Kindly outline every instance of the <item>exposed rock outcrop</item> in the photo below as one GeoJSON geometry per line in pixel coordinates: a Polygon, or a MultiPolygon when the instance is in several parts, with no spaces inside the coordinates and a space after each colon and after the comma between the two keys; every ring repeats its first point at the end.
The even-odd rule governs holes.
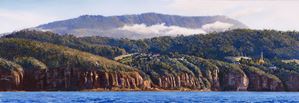
{"type": "Polygon", "coordinates": [[[191,75],[187,73],[182,73],[176,76],[171,75],[169,76],[165,76],[159,77],[158,82],[158,86],[163,89],[174,89],[187,88],[197,90],[204,88],[201,85],[201,81],[193,75],[191,75]]]}
{"type": "Polygon", "coordinates": [[[279,71],[276,75],[282,80],[285,88],[285,90],[290,91],[299,91],[299,81],[298,83],[299,79],[299,73],[293,72],[294,71],[283,70],[279,70],[279,71]]]}
{"type": "Polygon", "coordinates": [[[236,91],[246,91],[248,87],[249,81],[247,77],[244,73],[236,72],[229,72],[224,74],[223,74],[221,78],[221,88],[222,86],[223,90],[236,91]]]}
{"type": "Polygon", "coordinates": [[[0,91],[17,90],[19,89],[23,79],[23,70],[21,66],[10,61],[5,60],[0,58],[0,91]]]}
{"type": "Polygon", "coordinates": [[[36,59],[31,57],[19,57],[15,59],[15,62],[22,66],[24,70],[24,79],[22,80],[21,89],[24,90],[31,90],[29,91],[38,90],[43,90],[45,86],[46,76],[47,66],[43,63],[36,59]]]}
{"type": "Polygon", "coordinates": [[[44,90],[49,91],[88,90],[96,89],[101,90],[201,90],[224,91],[283,91],[281,90],[295,91],[299,91],[299,83],[296,82],[299,80],[299,74],[295,72],[286,70],[274,71],[277,74],[273,75],[258,68],[253,66],[232,64],[218,61],[206,60],[198,58],[188,58],[179,60],[177,59],[163,60],[174,64],[165,63],[151,62],[155,64],[150,68],[138,70],[133,68],[128,70],[121,70],[117,69],[111,70],[88,68],[77,68],[71,65],[62,66],[57,68],[48,68],[43,62],[31,57],[23,57],[21,58],[16,58],[15,63],[0,58],[0,91],[15,90],[37,91],[44,90]]]}
{"type": "Polygon", "coordinates": [[[0,67],[1,73],[1,85],[4,90],[10,89],[19,90],[73,90],[94,89],[98,88],[109,89],[119,88],[139,90],[138,89],[150,88],[150,80],[146,80],[141,76],[139,71],[135,68],[125,65],[119,63],[108,59],[103,57],[98,56],[85,52],[65,47],[42,42],[39,42],[21,39],[0,39],[0,57],[7,58],[11,60],[16,59],[15,61],[23,66],[25,72],[24,73],[20,66],[12,62],[8,62],[4,60],[0,61],[2,67],[0,67]],[[18,57],[26,57],[20,59],[18,57]]]}
{"type": "Polygon", "coordinates": [[[215,91],[220,90],[219,75],[218,77],[219,71],[218,67],[212,64],[208,61],[201,58],[188,57],[184,57],[184,59],[181,58],[180,62],[183,62],[196,76],[201,84],[202,89],[207,89],[215,91]]]}
{"type": "Polygon", "coordinates": [[[274,75],[266,73],[263,71],[257,68],[253,67],[243,66],[243,69],[247,76],[248,76],[249,80],[249,85],[248,90],[253,91],[280,91],[284,90],[283,84],[279,78],[274,75]]]}
{"type": "Polygon", "coordinates": [[[143,79],[138,72],[104,72],[95,70],[85,71],[81,71],[77,69],[63,69],[57,68],[59,69],[52,69],[47,72],[47,80],[46,78],[47,84],[46,82],[47,87],[45,87],[49,90],[72,90],[93,89],[98,88],[107,89],[111,89],[115,88],[124,89],[145,89],[150,88],[149,81],[143,79]]]}
{"type": "Polygon", "coordinates": [[[0,68],[0,91],[7,90],[25,90],[29,91],[46,90],[76,90],[93,89],[97,89],[99,88],[108,90],[121,89],[128,90],[126,89],[139,90],[146,90],[151,88],[151,81],[143,79],[138,72],[112,72],[90,71],[78,71],[74,69],[50,69],[48,71],[42,70],[34,70],[36,71],[26,70],[23,74],[22,68],[17,67],[9,70],[4,70],[0,68]],[[67,70],[72,70],[68,72],[67,70]],[[22,78],[24,74],[24,79],[22,78]]]}
{"type": "Polygon", "coordinates": [[[222,90],[227,91],[246,91],[248,87],[249,81],[248,77],[246,75],[240,68],[238,65],[236,65],[220,62],[215,62],[215,63],[218,67],[220,71],[219,75],[220,81],[220,85],[222,89],[222,90]]]}
{"type": "Polygon", "coordinates": [[[200,63],[201,66],[200,67],[203,73],[203,76],[201,78],[205,81],[206,87],[212,89],[210,90],[216,91],[221,90],[219,76],[219,68],[217,66],[213,65],[210,63],[206,61],[202,61],[204,62],[200,63]]]}

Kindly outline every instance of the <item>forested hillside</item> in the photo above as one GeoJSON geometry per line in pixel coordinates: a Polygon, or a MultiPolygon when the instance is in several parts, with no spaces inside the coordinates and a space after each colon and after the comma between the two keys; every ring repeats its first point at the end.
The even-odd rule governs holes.
{"type": "Polygon", "coordinates": [[[136,69],[116,62],[108,59],[85,52],[65,47],[52,44],[33,41],[26,40],[22,39],[7,39],[3,38],[5,39],[0,39],[0,58],[6,58],[2,60],[0,66],[1,71],[6,71],[0,73],[1,83],[2,88],[0,88],[2,90],[76,90],[89,89],[100,88],[107,89],[118,88],[133,89],[144,88],[143,84],[145,80],[141,76],[140,72],[136,69]],[[28,82],[37,81],[34,83],[28,83],[28,82]],[[15,61],[16,63],[11,62],[15,61]]]}
{"type": "Polygon", "coordinates": [[[83,90],[87,89],[108,90],[188,90],[211,91],[239,91],[243,90],[256,91],[299,91],[299,64],[295,62],[299,57],[299,32],[285,32],[270,30],[255,30],[241,29],[217,33],[213,33],[205,35],[180,36],[176,37],[159,37],[148,39],[137,40],[123,39],[114,39],[102,37],[84,37],[80,38],[69,35],[61,36],[55,33],[30,30],[22,30],[0,38],[0,85],[0,90],[83,90]],[[225,58],[229,56],[242,58],[229,61],[225,58]],[[128,51],[129,55],[125,55],[128,51]]]}
{"type": "Polygon", "coordinates": [[[126,54],[126,51],[123,49],[116,47],[103,45],[91,44],[87,42],[85,42],[74,36],[70,35],[65,35],[61,36],[57,34],[50,32],[45,32],[33,30],[23,30],[21,31],[12,33],[12,34],[5,36],[7,38],[19,38],[33,40],[42,42],[46,42],[55,44],[65,46],[72,48],[77,49],[88,52],[93,53],[93,54],[103,56],[111,59],[113,57],[121,55],[126,54]]]}
{"type": "Polygon", "coordinates": [[[106,45],[117,46],[125,49],[130,52],[148,52],[164,54],[175,53],[193,55],[202,57],[207,58],[223,60],[224,57],[229,56],[239,56],[244,55],[252,57],[259,57],[263,51],[265,57],[270,59],[277,58],[288,59],[299,58],[299,32],[284,32],[272,30],[260,30],[238,29],[240,30],[235,30],[218,33],[213,33],[206,35],[179,36],[177,37],[158,37],[150,39],[139,40],[135,40],[121,39],[119,40],[100,37],[91,37],[79,38],[85,41],[94,44],[101,44],[106,45]]]}

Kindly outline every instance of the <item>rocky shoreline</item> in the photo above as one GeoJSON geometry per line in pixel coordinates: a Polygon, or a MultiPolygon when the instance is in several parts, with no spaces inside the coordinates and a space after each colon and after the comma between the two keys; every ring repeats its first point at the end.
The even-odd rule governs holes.
{"type": "MultiPolygon", "coordinates": [[[[0,61],[5,66],[10,66],[10,69],[0,69],[0,91],[299,91],[299,83],[296,82],[299,80],[299,75],[295,73],[285,71],[288,76],[277,74],[273,75],[265,72],[255,67],[244,65],[238,65],[221,62],[209,61],[203,59],[197,58],[198,60],[193,64],[197,64],[203,69],[196,69],[189,64],[188,69],[193,70],[193,72],[180,72],[176,74],[163,75],[154,77],[149,74],[145,74],[146,70],[138,71],[140,70],[126,71],[101,71],[97,69],[64,68],[41,68],[42,64],[37,62],[33,63],[28,63],[32,66],[21,66],[12,62],[2,59],[0,61]]],[[[190,58],[194,60],[194,57],[190,58]]],[[[164,69],[163,67],[158,69],[164,69]]]]}
{"type": "MultiPolygon", "coordinates": [[[[259,73],[252,71],[237,71],[221,72],[217,71],[214,75],[214,82],[217,82],[212,84],[209,82],[210,87],[201,87],[199,84],[201,83],[201,79],[205,79],[206,77],[197,78],[187,74],[183,74],[177,77],[170,76],[164,77],[159,78],[158,83],[155,83],[150,80],[145,79],[137,72],[111,72],[85,71],[78,71],[70,69],[70,71],[58,71],[61,69],[51,69],[54,71],[35,71],[29,75],[22,71],[17,71],[18,69],[14,69],[15,71],[11,71],[4,74],[3,72],[0,74],[1,78],[0,87],[0,91],[297,91],[298,89],[297,85],[296,80],[298,80],[299,76],[290,76],[287,81],[283,83],[283,82],[276,78],[273,78],[263,75],[263,73],[259,73]],[[10,78],[11,81],[4,81],[4,78],[10,78]],[[289,83],[291,84],[284,84],[289,83]]],[[[208,74],[213,73],[214,72],[209,72],[208,74]]]]}
{"type": "Polygon", "coordinates": [[[273,64],[267,61],[259,62],[255,62],[255,60],[243,60],[236,62],[231,62],[223,60],[211,59],[196,56],[181,54],[164,54],[140,53],[135,53],[119,60],[112,60],[86,52],[66,47],[43,42],[21,39],[5,38],[0,40],[0,91],[299,91],[299,75],[297,65],[285,64],[287,66],[282,66],[275,68],[270,68],[273,64]]]}

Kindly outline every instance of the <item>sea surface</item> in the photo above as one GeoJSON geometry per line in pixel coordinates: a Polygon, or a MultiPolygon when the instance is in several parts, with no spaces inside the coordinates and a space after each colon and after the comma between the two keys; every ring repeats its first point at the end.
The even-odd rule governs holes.
{"type": "Polygon", "coordinates": [[[0,103],[60,103],[80,103],[84,102],[89,103],[138,103],[142,102],[149,103],[188,103],[192,102],[211,103],[271,103],[299,103],[299,92],[239,92],[0,92],[0,103]]]}

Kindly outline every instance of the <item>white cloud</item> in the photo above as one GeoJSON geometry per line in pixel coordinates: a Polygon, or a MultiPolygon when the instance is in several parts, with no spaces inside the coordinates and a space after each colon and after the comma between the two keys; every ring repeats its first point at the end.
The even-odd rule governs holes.
{"type": "Polygon", "coordinates": [[[203,25],[202,28],[199,28],[195,29],[182,27],[176,26],[165,26],[165,23],[152,25],[151,26],[147,26],[144,24],[125,25],[122,27],[117,29],[119,30],[123,30],[133,32],[140,34],[145,34],[149,35],[158,34],[161,36],[166,35],[171,35],[175,36],[179,34],[185,35],[200,34],[205,34],[209,32],[213,32],[215,31],[219,32],[220,31],[224,31],[230,29],[233,25],[233,24],[217,21],[216,22],[208,24],[203,25]]]}
{"type": "Polygon", "coordinates": [[[68,18],[72,18],[77,16],[85,14],[106,15],[113,15],[132,14],[148,12],[156,12],[168,14],[185,15],[199,16],[216,15],[224,15],[236,19],[249,26],[250,28],[259,29],[267,28],[268,29],[291,30],[299,30],[299,12],[297,12],[299,9],[299,0],[148,0],[144,1],[140,0],[116,2],[115,0],[99,1],[94,0],[91,2],[82,1],[78,2],[70,1],[66,1],[48,0],[49,3],[32,1],[32,0],[21,2],[16,2],[12,0],[7,0],[13,3],[0,3],[0,32],[9,32],[13,30],[23,29],[23,28],[35,26],[39,24],[47,23],[51,21],[60,20],[68,18]],[[53,19],[53,16],[61,17],[58,19],[53,19]],[[70,5],[62,5],[67,3],[70,5]]]}
{"type": "Polygon", "coordinates": [[[216,22],[208,24],[203,25],[202,28],[204,30],[207,32],[211,32],[216,31],[218,32],[223,31],[230,29],[233,25],[234,24],[227,23],[216,21],[216,22]]]}
{"type": "Polygon", "coordinates": [[[10,32],[15,30],[19,30],[21,29],[33,27],[43,23],[46,23],[55,20],[55,18],[52,18],[48,16],[40,15],[34,13],[21,11],[17,11],[5,10],[0,9],[0,33],[10,32]]]}
{"type": "Polygon", "coordinates": [[[147,26],[144,24],[138,24],[130,25],[126,25],[120,28],[117,29],[122,30],[124,30],[141,34],[146,34],[150,35],[154,34],[167,35],[173,35],[182,34],[186,35],[197,34],[207,33],[206,32],[199,28],[200,29],[193,29],[187,28],[176,26],[165,26],[164,22],[163,24],[159,24],[148,26],[147,26]]]}

